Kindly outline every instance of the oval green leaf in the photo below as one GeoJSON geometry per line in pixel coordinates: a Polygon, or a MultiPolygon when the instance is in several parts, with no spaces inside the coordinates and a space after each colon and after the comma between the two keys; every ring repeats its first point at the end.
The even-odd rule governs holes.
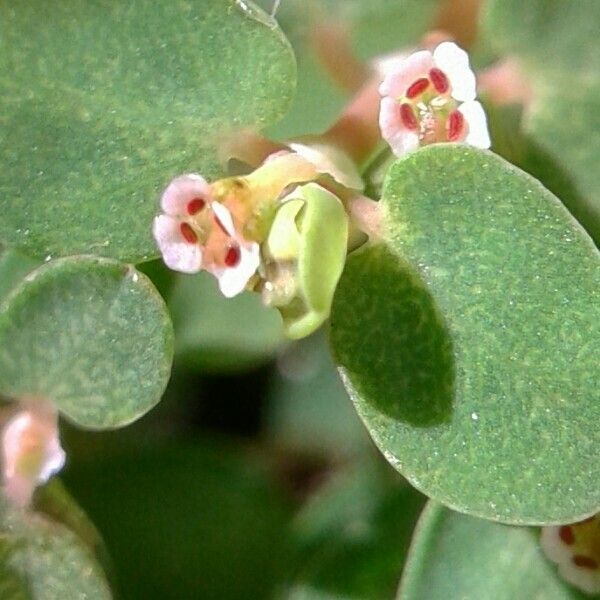
{"type": "Polygon", "coordinates": [[[142,1],[136,3],[74,0],[51,4],[38,0],[0,4],[0,240],[42,257],[92,253],[136,263],[158,255],[149,230],[161,191],[174,175],[194,171],[208,178],[218,175],[216,146],[223,133],[235,128],[267,125],[281,117],[291,101],[295,83],[295,62],[291,49],[274,22],[246,0],[204,0],[200,2],[142,1]]]}
{"type": "Polygon", "coordinates": [[[164,303],[148,279],[130,266],[112,260],[88,257],[75,257],[54,261],[35,270],[8,296],[0,307],[0,394],[15,398],[28,395],[43,397],[55,403],[64,416],[80,426],[97,429],[122,426],[140,417],[159,401],[169,377],[173,350],[172,326],[164,303]]]}
{"type": "Polygon", "coordinates": [[[88,547],[71,531],[62,525],[50,521],[41,515],[14,509],[9,506],[4,498],[0,498],[0,597],[13,600],[64,600],[68,598],[88,598],[96,600],[108,600],[112,597],[106,579],[88,547]]]}
{"type": "Polygon", "coordinates": [[[332,344],[348,388],[374,440],[391,463],[427,495],[459,511],[510,523],[573,522],[599,509],[600,391],[596,383],[600,354],[600,273],[598,253],[592,241],[555,197],[533,179],[491,153],[448,144],[426,148],[397,162],[389,173],[382,202],[386,244],[370,247],[351,255],[337,291],[332,314],[332,344]]]}
{"type": "Polygon", "coordinates": [[[545,600],[583,600],[590,597],[575,590],[560,580],[553,565],[544,557],[538,541],[539,533],[528,528],[507,526],[455,513],[431,501],[422,514],[412,543],[401,583],[398,600],[478,600],[483,599],[506,600],[539,598],[545,600]]]}

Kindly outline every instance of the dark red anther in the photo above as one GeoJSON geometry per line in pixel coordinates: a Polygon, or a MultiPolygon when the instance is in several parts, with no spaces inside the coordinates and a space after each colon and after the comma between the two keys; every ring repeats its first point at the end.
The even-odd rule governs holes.
{"type": "Polygon", "coordinates": [[[400,113],[400,118],[403,124],[407,129],[414,130],[418,130],[418,121],[415,114],[413,109],[410,104],[405,103],[400,105],[399,109],[400,113]]]}
{"type": "Polygon", "coordinates": [[[429,79],[425,78],[419,78],[411,84],[408,88],[406,92],[406,98],[412,99],[418,96],[424,92],[428,88],[430,83],[429,79]]]}
{"type": "Polygon", "coordinates": [[[191,244],[195,244],[198,240],[197,236],[195,232],[189,224],[184,222],[180,226],[180,231],[185,241],[191,244]]]}
{"type": "Polygon", "coordinates": [[[241,257],[241,252],[238,246],[230,246],[227,251],[224,260],[225,265],[228,267],[234,267],[238,265],[240,261],[241,257]]]}
{"type": "Polygon", "coordinates": [[[187,211],[189,215],[194,215],[200,212],[204,208],[206,204],[205,200],[199,198],[195,198],[187,204],[187,211]]]}
{"type": "Polygon", "coordinates": [[[598,562],[594,559],[590,557],[582,555],[576,555],[571,559],[576,566],[589,569],[594,570],[598,569],[598,562]]]}
{"type": "Polygon", "coordinates": [[[450,86],[449,81],[447,77],[444,72],[439,69],[434,67],[429,72],[429,77],[436,91],[441,94],[445,93],[449,90],[450,86]]]}
{"type": "Polygon", "coordinates": [[[567,525],[559,527],[559,537],[564,543],[568,545],[572,545],[575,540],[572,528],[567,525]]]}
{"type": "Polygon", "coordinates": [[[448,117],[446,124],[446,129],[447,137],[448,141],[452,142],[456,141],[460,139],[463,132],[464,127],[465,123],[463,114],[458,110],[454,110],[448,117]]]}

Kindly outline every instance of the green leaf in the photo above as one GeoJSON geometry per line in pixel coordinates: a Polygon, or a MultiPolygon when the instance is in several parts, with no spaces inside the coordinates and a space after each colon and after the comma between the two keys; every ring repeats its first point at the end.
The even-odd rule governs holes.
{"type": "Polygon", "coordinates": [[[439,145],[420,150],[397,162],[388,173],[382,204],[386,245],[372,246],[351,255],[337,291],[332,314],[332,341],[337,360],[358,411],[382,452],[416,487],[433,498],[462,512],[511,523],[569,522],[577,520],[598,510],[600,391],[596,383],[600,352],[600,274],[597,251],[592,241],[553,195],[530,177],[491,153],[454,145],[439,145]]]}
{"type": "Polygon", "coordinates": [[[55,403],[62,414],[80,426],[91,428],[108,428],[124,425],[140,417],[159,401],[169,376],[173,350],[172,327],[163,302],[148,279],[131,267],[111,260],[88,257],[75,257],[54,261],[37,269],[0,305],[0,390],[2,394],[16,398],[28,395],[43,397],[55,403]]]}
{"type": "Polygon", "coordinates": [[[424,501],[423,497],[405,484],[388,478],[389,473],[379,470],[380,465],[368,461],[351,471],[337,477],[317,493],[302,510],[296,520],[295,526],[297,543],[304,548],[297,573],[285,596],[290,600],[321,600],[325,598],[356,600],[387,600],[392,597],[397,586],[415,523],[424,501]]]}
{"type": "Polygon", "coordinates": [[[507,526],[457,514],[431,501],[423,513],[414,536],[398,595],[398,600],[478,600],[483,599],[506,600],[537,598],[548,600],[582,600],[588,597],[571,588],[560,580],[553,565],[544,556],[538,543],[539,533],[528,528],[507,526]]]}
{"type": "Polygon", "coordinates": [[[281,321],[276,311],[265,307],[262,303],[259,295],[254,293],[243,293],[231,299],[225,299],[219,291],[215,279],[206,272],[191,276],[178,276],[169,301],[175,329],[176,351],[177,361],[191,368],[214,372],[238,371],[253,368],[272,359],[283,343],[281,321]]]}
{"type": "Polygon", "coordinates": [[[201,2],[141,1],[133,4],[120,2],[69,0],[53,5],[37,0],[0,5],[0,240],[40,256],[88,253],[137,262],[157,255],[150,231],[160,192],[175,175],[194,171],[210,178],[219,175],[215,147],[223,133],[233,128],[265,125],[280,118],[290,103],[295,83],[295,64],[291,49],[274,22],[245,0],[205,0],[201,2]]]}
{"type": "MultiPolygon", "coordinates": [[[[290,538],[286,528],[290,518],[290,508],[273,482],[273,476],[258,457],[223,444],[213,446],[196,443],[153,445],[147,449],[118,454],[113,453],[100,460],[73,462],[65,477],[70,488],[100,529],[113,559],[123,597],[133,599],[179,600],[183,599],[230,600],[273,597],[275,588],[284,578],[291,550],[290,538]]],[[[129,434],[127,429],[113,435],[123,438],[129,434]]]]}
{"type": "Polygon", "coordinates": [[[62,600],[75,597],[88,598],[96,600],[111,598],[110,590],[102,572],[86,545],[81,542],[73,532],[61,525],[51,522],[41,515],[10,508],[5,499],[0,498],[0,596],[9,600],[62,600]]]}
{"type": "MultiPolygon", "coordinates": [[[[491,44],[498,54],[514,56],[518,59],[533,88],[533,101],[524,116],[523,126],[526,133],[554,163],[553,170],[559,170],[570,180],[574,193],[561,198],[596,240],[600,240],[600,171],[596,168],[595,153],[589,150],[600,146],[600,41],[596,25],[600,18],[600,4],[594,0],[582,0],[578,2],[562,2],[558,0],[533,0],[526,2],[515,0],[489,0],[484,15],[484,29],[491,44]]],[[[530,165],[526,162],[520,165],[530,172],[530,165]]]]}
{"type": "Polygon", "coordinates": [[[34,260],[21,254],[13,250],[0,250],[0,301],[8,294],[8,292],[12,289],[30,272],[39,265],[39,261],[34,260]]]}

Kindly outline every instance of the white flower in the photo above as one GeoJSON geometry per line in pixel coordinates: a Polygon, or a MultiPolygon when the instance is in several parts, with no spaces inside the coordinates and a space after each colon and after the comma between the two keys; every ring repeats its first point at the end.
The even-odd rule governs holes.
{"type": "Polygon", "coordinates": [[[204,210],[211,201],[210,188],[206,181],[199,175],[189,174],[177,177],[166,188],[161,199],[161,208],[165,213],[156,217],[153,224],[153,234],[166,265],[171,269],[186,273],[196,273],[202,269],[202,249],[199,243],[197,234],[190,222],[190,218],[204,210]]]}
{"type": "Polygon", "coordinates": [[[596,516],[580,522],[567,525],[542,527],[540,541],[541,547],[546,557],[558,565],[558,573],[567,582],[589,594],[596,594],[600,592],[600,518],[596,516]]]}
{"type": "Polygon", "coordinates": [[[381,96],[379,123],[382,135],[398,157],[423,145],[436,142],[463,142],[482,148],[488,148],[490,143],[486,119],[481,104],[475,101],[476,93],[475,76],[469,65],[468,55],[453,42],[442,42],[432,52],[425,50],[416,52],[398,62],[387,70],[386,76],[379,89],[381,96]]]}
{"type": "Polygon", "coordinates": [[[33,403],[28,407],[19,411],[6,422],[2,431],[2,463],[4,490],[6,495],[11,501],[20,506],[29,505],[35,487],[46,482],[51,476],[62,468],[65,462],[65,453],[62,448],[58,436],[58,423],[56,411],[46,403],[33,403]]]}

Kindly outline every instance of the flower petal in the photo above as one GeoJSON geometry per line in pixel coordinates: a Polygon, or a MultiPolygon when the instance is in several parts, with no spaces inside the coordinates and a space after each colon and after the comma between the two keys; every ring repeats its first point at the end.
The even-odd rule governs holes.
{"type": "Polygon", "coordinates": [[[418,78],[427,75],[429,71],[434,65],[434,59],[430,51],[422,50],[414,53],[404,59],[399,59],[396,65],[386,65],[387,73],[384,80],[379,88],[379,93],[383,96],[388,96],[394,98],[399,98],[403,96],[410,85],[418,78]]]}
{"type": "Polygon", "coordinates": [[[172,180],[163,193],[161,200],[161,208],[167,215],[174,216],[185,216],[187,204],[192,200],[196,198],[202,199],[208,202],[211,196],[210,187],[204,178],[196,174],[187,174],[179,176],[172,180]]]}
{"type": "Polygon", "coordinates": [[[444,42],[437,46],[433,53],[433,58],[437,67],[441,69],[449,79],[451,86],[451,94],[454,99],[461,101],[467,101],[474,100],[476,96],[476,84],[475,75],[469,65],[469,58],[466,52],[452,42],[444,42]]]}
{"type": "Polygon", "coordinates": [[[488,130],[486,115],[482,106],[478,101],[470,101],[464,103],[457,108],[463,115],[467,124],[467,132],[464,141],[468,144],[478,148],[486,149],[490,148],[491,142],[488,130]]]}
{"type": "Polygon", "coordinates": [[[230,211],[222,204],[215,201],[211,203],[211,208],[216,218],[225,230],[229,236],[235,236],[235,228],[232,216],[230,211]]]}
{"type": "Polygon", "coordinates": [[[560,564],[558,571],[560,576],[566,581],[576,587],[590,594],[597,594],[600,590],[600,573],[596,570],[592,570],[576,566],[571,560],[560,564]]]}
{"type": "Polygon", "coordinates": [[[553,562],[560,564],[570,561],[572,553],[567,544],[559,536],[560,526],[547,526],[541,528],[540,543],[542,549],[546,557],[553,562]]]}
{"type": "Polygon", "coordinates": [[[399,104],[393,99],[385,96],[381,101],[380,108],[379,123],[382,136],[387,142],[396,156],[401,156],[415,149],[419,146],[419,140],[418,133],[405,127],[400,117],[399,104]]]}
{"type": "Polygon", "coordinates": [[[348,156],[341,151],[334,147],[322,144],[307,145],[293,142],[288,145],[294,152],[312,164],[319,173],[329,175],[338,183],[350,189],[361,190],[364,188],[364,184],[355,165],[348,156]]]}
{"type": "Polygon", "coordinates": [[[154,218],[153,227],[153,234],[163,258],[163,260],[168,267],[174,270],[185,273],[195,273],[201,270],[202,264],[202,250],[199,244],[193,244],[186,241],[182,236],[180,227],[181,223],[178,219],[164,215],[160,215],[154,218]]]}
{"type": "Polygon", "coordinates": [[[248,244],[240,245],[240,250],[241,256],[238,264],[234,267],[214,269],[213,273],[218,280],[219,287],[221,292],[225,297],[230,298],[236,296],[244,290],[248,282],[257,270],[260,263],[260,252],[258,243],[253,242],[248,244]]]}

